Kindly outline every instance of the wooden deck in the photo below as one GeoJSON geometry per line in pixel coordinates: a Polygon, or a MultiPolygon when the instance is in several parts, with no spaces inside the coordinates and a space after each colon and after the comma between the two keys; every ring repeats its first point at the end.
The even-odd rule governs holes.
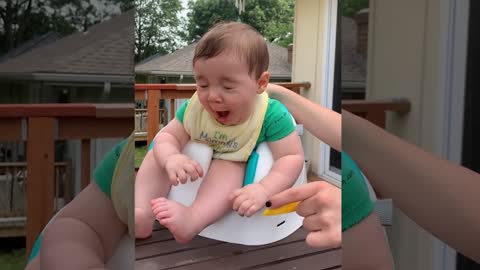
{"type": "Polygon", "coordinates": [[[222,269],[255,269],[284,270],[288,269],[305,270],[317,269],[315,270],[341,269],[341,249],[326,249],[322,250],[311,248],[305,244],[306,231],[301,228],[287,238],[269,245],[257,246],[246,246],[222,242],[205,238],[199,236],[186,245],[178,244],[168,230],[157,224],[150,239],[136,241],[136,256],[135,269],[140,270],[174,269],[193,270],[207,269],[211,270],[222,269]]]}

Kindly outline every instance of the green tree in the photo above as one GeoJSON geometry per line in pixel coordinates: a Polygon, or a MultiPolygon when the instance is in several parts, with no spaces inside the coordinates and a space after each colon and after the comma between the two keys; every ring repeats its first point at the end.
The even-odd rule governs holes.
{"type": "Polygon", "coordinates": [[[294,0],[266,0],[246,1],[245,6],[245,12],[239,14],[238,10],[235,6],[235,0],[189,0],[188,42],[192,42],[196,41],[212,26],[216,23],[223,20],[232,21],[240,21],[249,24],[255,28],[269,41],[285,47],[293,41],[293,20],[294,0]]]}
{"type": "Polygon", "coordinates": [[[341,0],[340,3],[340,8],[342,16],[353,17],[357,12],[361,10],[369,7],[369,0],[341,0]]]}
{"type": "Polygon", "coordinates": [[[114,15],[126,10],[132,8],[132,0],[26,0],[20,1],[8,0],[0,1],[0,55],[39,35],[52,31],[65,35],[78,31],[85,31],[92,25],[107,19],[114,15]]]}
{"type": "Polygon", "coordinates": [[[184,45],[185,35],[185,24],[184,19],[180,15],[182,8],[180,0],[135,0],[136,11],[135,22],[136,26],[135,31],[135,58],[137,62],[158,53],[163,54],[170,53],[184,45]]]}

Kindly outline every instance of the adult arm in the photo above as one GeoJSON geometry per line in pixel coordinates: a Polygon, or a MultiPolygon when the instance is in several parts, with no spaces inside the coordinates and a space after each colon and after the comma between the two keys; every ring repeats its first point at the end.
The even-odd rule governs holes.
{"type": "Polygon", "coordinates": [[[389,133],[369,122],[346,111],[342,111],[343,123],[343,147],[357,163],[376,190],[384,196],[392,198],[397,206],[419,225],[451,246],[476,261],[480,263],[480,175],[468,169],[437,157],[389,133]]]}
{"type": "Polygon", "coordinates": [[[303,124],[305,128],[315,136],[338,151],[341,151],[342,147],[341,130],[341,115],[333,110],[328,109],[305,98],[288,89],[278,85],[272,84],[268,84],[267,91],[270,97],[278,100],[283,103],[298,122],[303,124]]]}

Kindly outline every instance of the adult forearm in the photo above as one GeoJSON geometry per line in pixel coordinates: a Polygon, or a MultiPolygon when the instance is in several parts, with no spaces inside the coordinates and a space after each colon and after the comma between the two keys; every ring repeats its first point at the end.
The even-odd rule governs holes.
{"type": "Polygon", "coordinates": [[[73,218],[62,217],[57,219],[50,224],[45,231],[42,241],[42,247],[40,250],[40,257],[41,269],[73,269],[106,269],[105,262],[106,261],[104,248],[99,237],[92,228],[80,220],[73,218]]]}
{"type": "Polygon", "coordinates": [[[343,148],[354,159],[378,192],[384,196],[393,198],[395,204],[420,225],[466,255],[480,262],[480,197],[477,193],[480,189],[480,175],[472,171],[437,157],[392,135],[364,120],[347,112],[343,112],[343,148]]]}
{"type": "Polygon", "coordinates": [[[283,87],[273,84],[269,84],[268,87],[269,96],[282,102],[288,109],[297,121],[305,126],[304,127],[316,137],[340,152],[342,147],[341,131],[341,115],[333,110],[328,109],[305,98],[283,87]]]}

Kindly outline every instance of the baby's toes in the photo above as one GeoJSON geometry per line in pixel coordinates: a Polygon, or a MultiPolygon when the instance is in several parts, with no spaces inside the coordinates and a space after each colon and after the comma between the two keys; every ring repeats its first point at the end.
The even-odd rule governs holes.
{"type": "Polygon", "coordinates": [[[172,222],[171,223],[171,218],[160,218],[162,219],[157,219],[162,226],[169,227],[172,222]]]}
{"type": "Polygon", "coordinates": [[[167,210],[167,207],[164,205],[157,205],[153,207],[152,208],[152,212],[155,214],[153,215],[157,215],[159,213],[167,210]]]}
{"type": "Polygon", "coordinates": [[[166,203],[167,201],[168,200],[164,197],[157,197],[159,198],[152,199],[150,202],[150,203],[152,206],[153,207],[155,205],[162,203],[166,203]]]}
{"type": "Polygon", "coordinates": [[[160,220],[168,218],[172,217],[171,216],[171,215],[170,211],[162,209],[163,210],[158,210],[156,213],[154,212],[156,219],[160,221],[160,220]]]}

